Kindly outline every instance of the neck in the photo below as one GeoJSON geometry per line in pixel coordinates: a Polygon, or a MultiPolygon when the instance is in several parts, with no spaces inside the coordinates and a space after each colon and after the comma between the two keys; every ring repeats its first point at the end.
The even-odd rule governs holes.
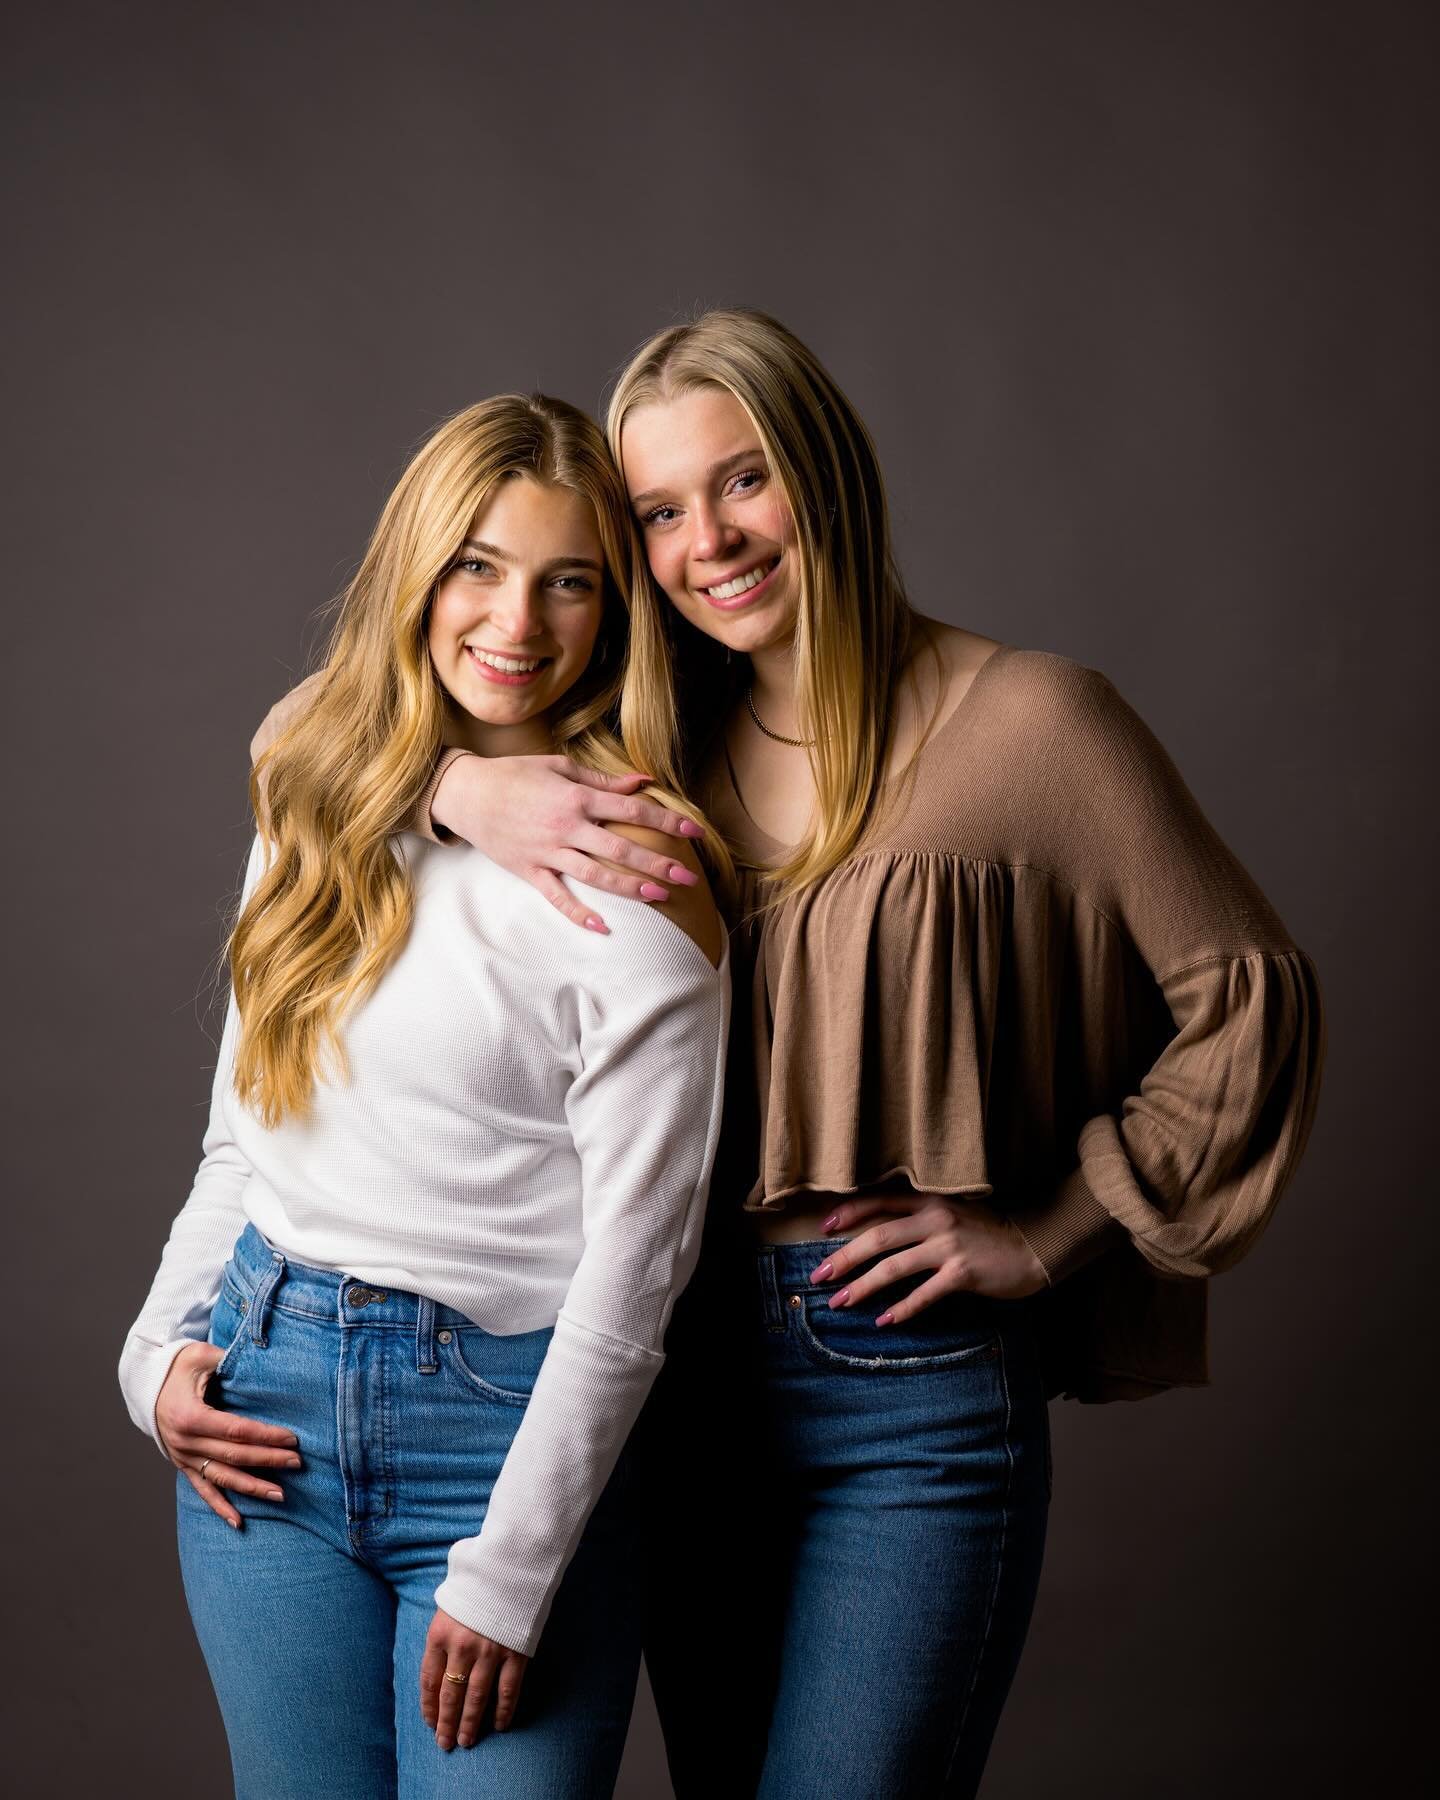
{"type": "Polygon", "coordinates": [[[751,652],[754,703],[771,730],[790,737],[799,736],[795,704],[795,649],[792,637],[776,645],[763,647],[751,652]]]}
{"type": "Polygon", "coordinates": [[[445,744],[464,749],[484,757],[550,754],[555,746],[548,715],[543,713],[534,718],[507,725],[491,725],[458,708],[451,707],[444,735],[445,744]]]}

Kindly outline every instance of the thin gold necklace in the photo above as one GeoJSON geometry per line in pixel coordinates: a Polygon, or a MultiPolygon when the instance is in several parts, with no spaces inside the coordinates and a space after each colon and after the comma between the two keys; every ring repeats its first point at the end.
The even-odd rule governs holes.
{"type": "Polygon", "coordinates": [[[805,740],[784,736],[769,728],[760,717],[753,698],[753,682],[747,687],[746,698],[748,710],[755,724],[764,735],[773,740],[790,747],[813,747],[813,740],[805,740]]]}

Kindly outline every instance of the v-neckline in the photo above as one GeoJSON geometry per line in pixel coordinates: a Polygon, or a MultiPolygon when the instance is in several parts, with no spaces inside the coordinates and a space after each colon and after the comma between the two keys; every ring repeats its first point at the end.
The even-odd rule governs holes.
{"type": "MultiPolygon", "coordinates": [[[[902,776],[939,743],[968,705],[975,690],[991,666],[1015,647],[1001,642],[985,659],[976,670],[960,699],[921,747],[917,755],[911,757],[903,768],[885,776],[880,784],[882,791],[902,776]]],[[[786,844],[767,831],[755,818],[744,799],[730,752],[727,730],[722,726],[720,735],[728,785],[735,801],[750,827],[768,850],[772,850],[771,863],[782,861],[795,852],[799,844],[786,844]]],[[[749,864],[763,874],[767,864],[749,864]]]]}

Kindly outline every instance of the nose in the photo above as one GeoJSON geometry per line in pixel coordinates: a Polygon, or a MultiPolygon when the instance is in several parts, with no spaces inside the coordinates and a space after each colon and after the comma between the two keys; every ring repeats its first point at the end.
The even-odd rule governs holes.
{"type": "Polygon", "coordinates": [[[517,571],[495,595],[489,610],[491,624],[511,645],[520,646],[539,634],[543,627],[543,609],[541,595],[536,585],[517,571]]]}
{"type": "Polygon", "coordinates": [[[742,540],[743,534],[739,527],[725,517],[721,509],[703,503],[694,509],[694,533],[691,546],[692,554],[697,560],[708,561],[719,560],[734,550],[742,540]]]}

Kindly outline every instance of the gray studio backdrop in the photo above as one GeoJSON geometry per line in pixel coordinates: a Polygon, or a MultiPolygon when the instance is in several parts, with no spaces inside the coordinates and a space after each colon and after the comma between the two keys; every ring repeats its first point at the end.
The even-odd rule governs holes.
{"type": "MultiPolygon", "coordinates": [[[[246,840],[245,743],[259,716],[304,668],[315,609],[341,585],[409,448],[464,402],[534,385],[591,405],[637,339],[700,302],[760,303],[807,337],[853,395],[881,445],[913,596],[935,615],[1101,666],[1156,728],[1209,812],[1321,968],[1332,1036],[1327,1086],[1307,1161],[1261,1247],[1215,1288],[1213,1388],[1122,1407],[1056,1406],[1056,1501],[1044,1589],[985,1792],[989,1798],[1400,1794],[1413,1659],[1398,1652],[1428,1538],[1414,1474],[1428,1427],[1418,1376],[1431,1223],[1432,859],[1424,765],[1436,641],[1423,599],[1432,283],[1421,192],[1424,7],[1291,3],[775,4],[74,5],[12,14],[6,63],[6,751],[9,802],[6,1327],[12,1332],[5,1586],[13,1655],[6,1767],[13,1794],[228,1792],[223,1738],[177,1579],[171,1476],[124,1416],[113,1367],[197,1158],[213,1051],[209,978],[246,840]]],[[[641,1702],[621,1793],[667,1795],[652,1715],[641,1702]]],[[[705,1613],[706,1545],[677,1578],[705,1613]]]]}

